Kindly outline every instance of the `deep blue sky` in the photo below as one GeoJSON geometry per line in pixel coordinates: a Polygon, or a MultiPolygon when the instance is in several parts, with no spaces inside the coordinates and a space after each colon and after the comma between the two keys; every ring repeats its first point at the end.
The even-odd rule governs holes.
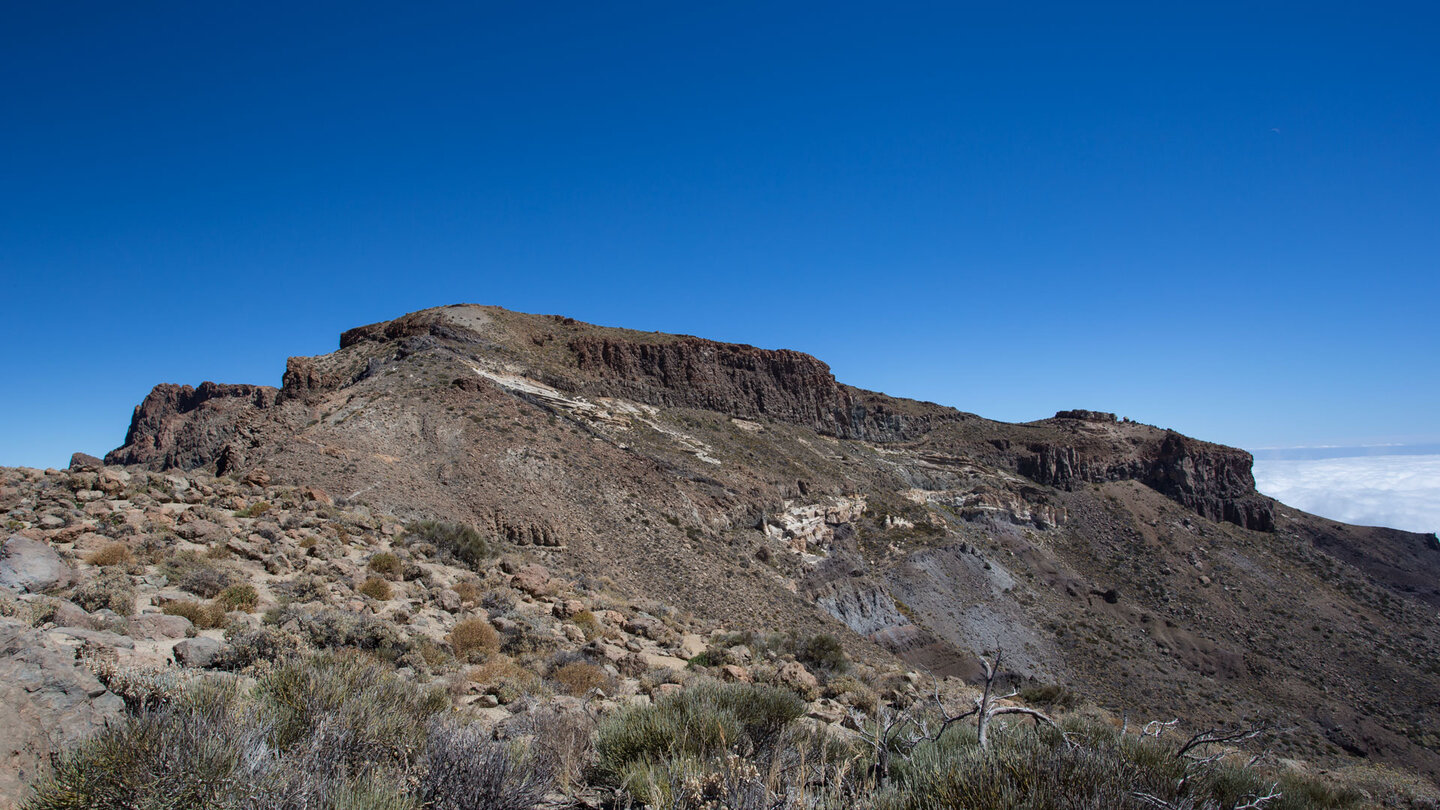
{"type": "Polygon", "coordinates": [[[286,356],[330,352],[341,329],[462,300],[810,352],[829,362],[842,381],[1017,421],[1072,407],[1104,409],[1242,447],[1440,440],[1440,281],[1440,21],[1432,3],[754,4],[76,3],[8,3],[0,12],[0,298],[11,347],[0,390],[0,464],[63,465],[72,449],[100,453],[120,444],[132,408],[156,382],[278,382],[286,356]]]}

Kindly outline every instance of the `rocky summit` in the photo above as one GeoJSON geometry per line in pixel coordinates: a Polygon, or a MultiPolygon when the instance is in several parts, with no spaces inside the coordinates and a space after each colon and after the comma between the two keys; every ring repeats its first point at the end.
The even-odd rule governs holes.
{"type": "Polygon", "coordinates": [[[1017,425],[839,383],[824,362],[801,353],[605,327],[472,304],[430,309],[342,333],[335,353],[287,360],[280,387],[244,384],[159,385],[136,407],[123,445],[100,459],[78,454],[69,471],[4,469],[0,497],[9,530],[0,563],[5,711],[26,719],[0,733],[15,778],[0,786],[14,800],[52,750],[75,743],[154,690],[215,670],[264,678],[266,663],[303,651],[351,647],[380,652],[407,679],[446,682],[455,706],[503,736],[556,706],[596,717],[668,694],[693,677],[778,684],[802,696],[808,720],[837,734],[864,735],[852,712],[939,695],[973,695],[995,650],[1003,653],[1001,679],[1034,696],[1062,694],[1130,730],[1174,718],[1192,730],[1263,721],[1280,730],[1270,755],[1307,772],[1339,771],[1363,763],[1440,778],[1440,546],[1433,535],[1345,525],[1294,510],[1255,492],[1249,453],[1092,410],[1059,410],[1053,418],[1017,425]]]}

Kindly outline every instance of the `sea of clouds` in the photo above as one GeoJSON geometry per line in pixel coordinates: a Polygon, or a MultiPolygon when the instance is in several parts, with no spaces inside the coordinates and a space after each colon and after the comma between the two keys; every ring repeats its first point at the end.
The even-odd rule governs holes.
{"type": "Polygon", "coordinates": [[[1337,457],[1323,458],[1275,458],[1266,456],[1297,454],[1256,452],[1254,471],[1257,489],[1264,494],[1296,508],[1332,519],[1353,524],[1384,526],[1418,532],[1440,532],[1440,454],[1400,455],[1391,448],[1375,448],[1381,455],[1355,455],[1356,448],[1335,448],[1337,457]]]}

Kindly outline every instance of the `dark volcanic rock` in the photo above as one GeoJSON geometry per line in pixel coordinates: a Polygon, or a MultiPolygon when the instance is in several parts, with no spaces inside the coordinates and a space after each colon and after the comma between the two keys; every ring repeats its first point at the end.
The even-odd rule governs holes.
{"type": "Polygon", "coordinates": [[[1040,483],[1070,489],[1078,483],[1098,483],[1135,479],[1206,517],[1261,531],[1274,531],[1273,505],[1255,491],[1252,471],[1253,457],[1243,450],[1199,441],[1168,430],[1160,442],[1143,444],[1137,448],[1117,443],[1088,442],[1083,446],[1032,442],[1016,460],[1016,471],[1040,483]]]}
{"type": "Polygon", "coordinates": [[[595,379],[585,387],[587,393],[602,396],[624,397],[659,406],[705,409],[747,419],[765,417],[802,425],[843,438],[888,442],[909,440],[929,432],[934,421],[957,418],[959,413],[936,407],[929,413],[902,414],[897,402],[878,395],[857,396],[860,392],[837,383],[827,364],[811,356],[790,350],[766,350],[746,345],[721,343],[688,337],[660,344],[587,336],[572,340],[569,345],[579,369],[595,379]]]}
{"type": "Polygon", "coordinates": [[[142,465],[154,469],[178,468],[189,469],[213,462],[232,439],[243,416],[251,410],[267,408],[275,404],[278,390],[269,386],[204,382],[198,389],[187,385],[165,384],[157,385],[134,412],[124,445],[106,455],[106,464],[142,465]]]}
{"type": "Polygon", "coordinates": [[[88,454],[81,452],[72,453],[69,469],[73,471],[97,471],[104,466],[103,460],[88,454]]]}

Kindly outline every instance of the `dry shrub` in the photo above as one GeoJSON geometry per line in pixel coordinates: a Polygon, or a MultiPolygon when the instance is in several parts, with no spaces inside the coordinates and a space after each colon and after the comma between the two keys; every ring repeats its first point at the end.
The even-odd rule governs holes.
{"type": "Polygon", "coordinates": [[[595,665],[581,661],[572,661],[561,666],[552,672],[551,676],[553,680],[557,682],[565,693],[572,696],[583,696],[592,689],[602,686],[607,680],[605,672],[595,665]]]}
{"type": "Polygon", "coordinates": [[[251,612],[258,606],[259,598],[258,593],[254,587],[248,584],[240,584],[230,586],[221,591],[216,598],[215,602],[227,611],[234,610],[242,610],[246,612],[251,612]]]}
{"type": "Polygon", "coordinates": [[[273,507],[268,501],[261,500],[243,509],[239,510],[234,514],[238,517],[257,517],[266,513],[273,507]]]}
{"type": "Polygon", "coordinates": [[[548,769],[534,758],[519,755],[493,739],[481,727],[442,720],[431,723],[419,794],[423,806],[435,810],[526,810],[539,805],[553,781],[548,769]]]}
{"type": "Polygon", "coordinates": [[[373,556],[369,561],[368,569],[388,579],[393,580],[399,578],[403,571],[403,565],[395,554],[388,552],[383,552],[373,556]]]}
{"type": "Polygon", "coordinates": [[[451,589],[459,595],[463,603],[470,604],[474,604],[478,602],[482,595],[482,591],[476,583],[469,581],[465,581],[455,584],[451,589]]]}
{"type": "Polygon", "coordinates": [[[580,628],[587,642],[592,641],[601,635],[602,629],[598,620],[592,611],[588,610],[584,610],[577,613],[571,618],[571,622],[580,628]]]}
{"type": "Polygon", "coordinates": [[[480,665],[469,668],[465,673],[468,679],[487,688],[489,692],[496,695],[501,703],[509,703],[527,694],[534,692],[539,686],[539,678],[534,672],[520,665],[513,659],[502,654],[493,654],[480,665]]]}
{"type": "Polygon", "coordinates": [[[228,623],[224,606],[215,602],[205,603],[188,600],[178,600],[169,602],[162,606],[162,612],[168,615],[182,616],[191,622],[196,628],[201,629],[224,628],[228,623]]]}
{"type": "Polygon", "coordinates": [[[87,611],[92,612],[102,609],[109,609],[122,616],[127,616],[133,613],[136,594],[135,588],[128,575],[114,568],[105,568],[94,578],[76,588],[72,600],[87,611]]]}
{"type": "Polygon", "coordinates": [[[115,566],[128,566],[134,563],[134,556],[128,546],[119,542],[113,542],[105,545],[88,556],[86,560],[89,564],[102,567],[115,566]]]}
{"type": "Polygon", "coordinates": [[[473,653],[494,654],[500,649],[501,643],[499,634],[489,622],[480,618],[470,618],[458,622],[447,637],[455,652],[456,658],[467,660],[473,653]]]}
{"type": "Polygon", "coordinates": [[[393,592],[390,583],[384,578],[372,576],[366,579],[358,588],[360,594],[379,601],[387,601],[392,598],[393,592]]]}

